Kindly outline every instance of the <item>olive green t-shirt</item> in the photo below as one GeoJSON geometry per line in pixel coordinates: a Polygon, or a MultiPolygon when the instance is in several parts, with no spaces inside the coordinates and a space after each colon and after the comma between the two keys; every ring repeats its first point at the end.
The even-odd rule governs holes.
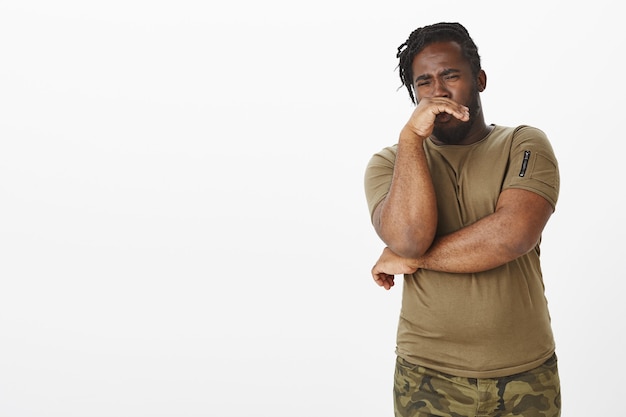
{"type": "MultiPolygon", "coordinates": [[[[415,273],[404,277],[402,304],[397,333],[397,355],[412,363],[461,377],[490,378],[511,375],[538,367],[554,353],[555,347],[540,264],[539,242],[534,250],[500,267],[477,273],[448,273],[420,269],[415,273]]],[[[429,139],[423,142],[437,198],[438,216],[437,235],[445,235],[469,225],[494,212],[499,195],[503,189],[517,188],[537,193],[555,207],[559,191],[559,174],[557,161],[547,137],[541,130],[528,126],[510,127],[494,126],[492,132],[479,142],[469,145],[436,145],[429,139]]],[[[396,149],[395,144],[372,156],[365,173],[365,189],[370,215],[387,194],[392,178],[396,149]]]]}

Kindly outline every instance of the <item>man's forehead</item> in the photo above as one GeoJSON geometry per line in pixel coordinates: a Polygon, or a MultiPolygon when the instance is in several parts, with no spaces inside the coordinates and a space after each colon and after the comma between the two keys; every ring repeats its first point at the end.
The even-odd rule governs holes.
{"type": "Polygon", "coordinates": [[[454,42],[438,42],[426,46],[414,57],[412,65],[414,72],[419,69],[419,72],[439,72],[445,69],[459,69],[463,64],[467,64],[466,60],[462,55],[460,46],[454,42]]]}

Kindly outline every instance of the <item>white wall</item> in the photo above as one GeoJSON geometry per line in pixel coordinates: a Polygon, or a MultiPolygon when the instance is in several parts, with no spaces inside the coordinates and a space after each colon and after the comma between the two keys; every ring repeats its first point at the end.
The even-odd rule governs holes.
{"type": "Polygon", "coordinates": [[[559,352],[565,416],[615,415],[622,397],[616,379],[624,373],[623,241],[623,134],[621,62],[626,34],[616,3],[605,0],[580,5],[569,2],[458,2],[250,1],[213,4],[201,1],[86,1],[5,1],[0,3],[0,417],[269,416],[390,416],[395,331],[401,286],[388,293],[374,285],[368,273],[382,248],[369,223],[361,178],[370,155],[393,142],[413,107],[397,76],[395,50],[416,27],[445,20],[464,23],[479,46],[489,83],[482,97],[488,123],[531,124],[543,129],[551,139],[561,165],[562,186],[560,203],[543,236],[544,275],[559,352]]]}

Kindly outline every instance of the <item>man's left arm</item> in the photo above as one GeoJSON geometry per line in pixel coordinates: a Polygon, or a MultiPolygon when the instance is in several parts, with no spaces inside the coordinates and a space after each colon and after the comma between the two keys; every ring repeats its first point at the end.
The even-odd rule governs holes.
{"type": "Polygon", "coordinates": [[[470,225],[450,234],[438,238],[424,255],[412,264],[420,268],[455,273],[471,273],[484,271],[500,266],[525,254],[536,246],[543,230],[554,210],[553,206],[543,197],[531,191],[511,188],[503,191],[499,197],[494,213],[470,225]]]}
{"type": "Polygon", "coordinates": [[[511,188],[503,191],[499,197],[494,213],[485,217],[474,223],[450,234],[437,238],[427,252],[421,257],[414,259],[401,258],[386,248],[372,270],[373,278],[382,286],[380,281],[385,277],[389,278],[394,275],[415,272],[418,268],[454,273],[475,273],[498,267],[523,255],[535,247],[547,222],[554,210],[553,206],[543,197],[531,191],[511,188]]]}

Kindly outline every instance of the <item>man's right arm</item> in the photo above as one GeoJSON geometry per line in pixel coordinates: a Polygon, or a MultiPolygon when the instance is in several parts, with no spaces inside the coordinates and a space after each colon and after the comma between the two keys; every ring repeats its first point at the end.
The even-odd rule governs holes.
{"type": "Polygon", "coordinates": [[[430,247],[435,235],[437,223],[437,215],[436,198],[423,146],[423,139],[405,127],[400,135],[390,188],[387,195],[376,207],[372,219],[375,230],[384,243],[395,253],[404,257],[413,258],[419,257],[430,247]]]}
{"type": "Polygon", "coordinates": [[[398,142],[397,151],[390,188],[386,196],[373,211],[372,219],[375,230],[384,243],[396,254],[408,258],[416,258],[424,254],[433,242],[437,226],[437,206],[435,193],[424,149],[423,142],[431,135],[437,114],[447,112],[462,120],[469,120],[469,113],[467,108],[445,98],[423,99],[415,109],[409,120],[402,130],[398,142]]]}

